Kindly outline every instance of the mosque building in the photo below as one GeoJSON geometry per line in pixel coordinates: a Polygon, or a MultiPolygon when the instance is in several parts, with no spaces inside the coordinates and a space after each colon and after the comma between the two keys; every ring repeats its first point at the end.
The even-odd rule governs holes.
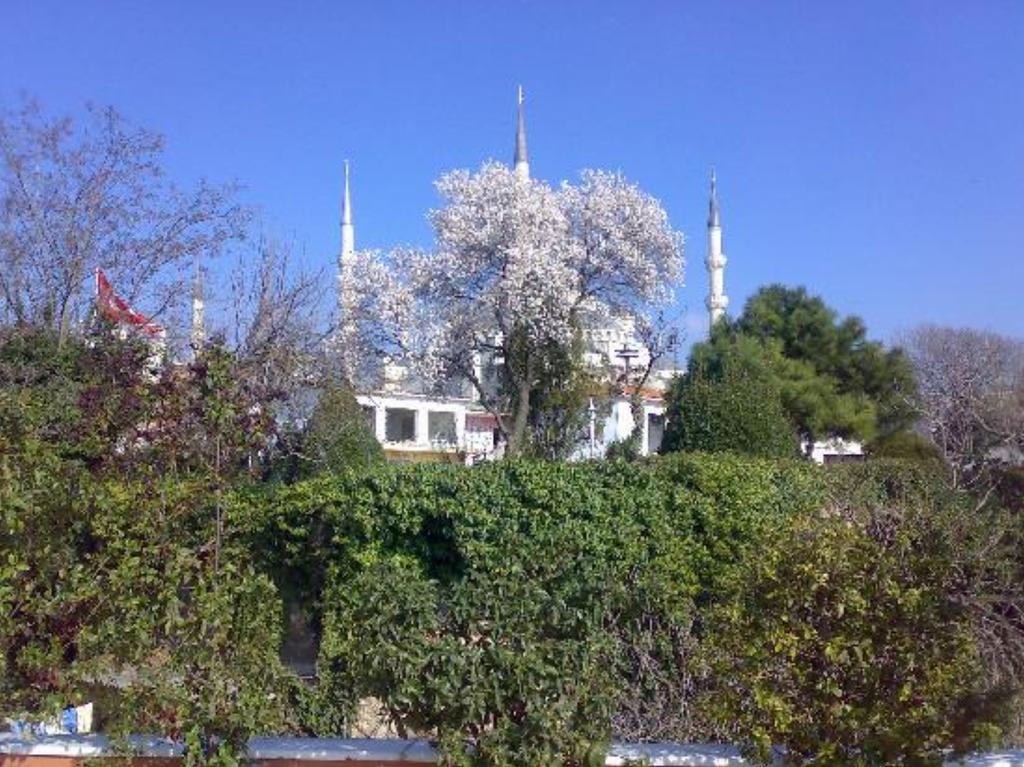
{"type": "MultiPolygon", "coordinates": [[[[504,452],[496,417],[484,407],[474,387],[467,381],[445,381],[439,396],[436,387],[423,387],[403,366],[385,362],[380,371],[380,384],[355,393],[389,461],[438,461],[472,463],[500,458],[504,452]]],[[[630,386],[622,384],[632,371],[647,369],[652,355],[639,338],[630,319],[618,319],[602,326],[584,328],[584,360],[604,376],[606,385],[618,380],[618,386],[605,386],[589,400],[589,427],[580,434],[572,459],[601,458],[611,444],[630,438],[635,425],[630,386]]],[[[355,237],[349,163],[345,161],[341,227],[341,247],[338,262],[338,298],[343,320],[339,337],[338,351],[342,370],[354,371],[353,344],[345,343],[345,316],[350,316],[354,302],[355,237]]],[[[709,329],[722,319],[730,302],[723,285],[727,259],[723,251],[722,219],[715,173],[711,170],[705,265],[708,275],[707,311],[709,329]]],[[[673,377],[683,372],[670,367],[654,365],[642,388],[640,454],[649,455],[660,449],[666,421],[666,392],[673,377]]],[[[817,463],[864,459],[863,445],[856,441],[833,438],[802,446],[804,453],[817,463]]],[[[520,180],[530,178],[522,91],[520,87],[518,95],[513,171],[520,180]]],[[[193,285],[191,348],[200,349],[205,339],[202,276],[197,264],[193,285]]],[[[496,368],[501,359],[479,360],[478,379],[497,382],[496,368]]]]}
{"type": "MultiPolygon", "coordinates": [[[[424,392],[402,366],[385,364],[382,385],[356,394],[388,459],[400,461],[446,461],[471,463],[501,457],[503,450],[495,417],[485,409],[471,385],[454,382],[445,387],[445,396],[424,392]]],[[[615,377],[648,365],[651,353],[637,337],[632,323],[621,319],[604,326],[585,329],[585,361],[615,377]]],[[[589,428],[581,436],[575,458],[601,457],[611,443],[628,438],[634,428],[634,418],[627,391],[616,396],[596,393],[589,406],[589,428]]],[[[716,177],[712,172],[709,207],[707,256],[705,261],[709,276],[709,290],[706,302],[711,326],[722,317],[729,303],[724,291],[725,256],[722,251],[722,229],[716,177]]],[[[642,390],[642,434],[640,450],[643,455],[655,453],[660,446],[665,426],[665,393],[676,370],[655,366],[642,390]]],[[[356,250],[349,167],[346,161],[341,224],[341,249],[338,262],[339,299],[342,316],[352,304],[352,272],[356,250]]],[[[522,92],[519,88],[513,166],[516,176],[526,180],[530,175],[522,92]]],[[[341,361],[345,369],[352,370],[352,361],[341,361]]]]}

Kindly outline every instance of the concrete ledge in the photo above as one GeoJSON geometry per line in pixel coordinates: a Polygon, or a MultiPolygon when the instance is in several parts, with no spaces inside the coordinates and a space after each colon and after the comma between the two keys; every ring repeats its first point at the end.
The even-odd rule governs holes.
{"type": "MultiPolygon", "coordinates": [[[[0,756],[39,757],[61,757],[80,759],[99,757],[111,752],[107,737],[100,735],[53,735],[29,737],[19,737],[0,733],[0,756]]],[[[183,755],[182,746],[158,737],[134,736],[129,738],[129,744],[132,750],[140,756],[160,758],[177,758],[183,755]]]]}
{"type": "Polygon", "coordinates": [[[420,740],[356,739],[281,738],[256,738],[249,742],[249,755],[252,760],[264,760],[387,762],[425,764],[436,763],[437,754],[429,742],[420,740]]]}
{"type": "Polygon", "coordinates": [[[626,744],[618,743],[611,746],[605,763],[608,767],[619,766],[640,761],[653,767],[731,767],[748,764],[742,757],[738,749],[730,745],[707,744],[650,743],[640,744],[626,744]]]}
{"type": "MultiPolygon", "coordinates": [[[[360,763],[365,767],[408,767],[436,763],[437,754],[429,742],[420,740],[279,738],[255,738],[250,742],[249,759],[252,763],[284,767],[299,767],[310,762],[317,762],[319,767],[360,763]]],[[[60,735],[23,739],[8,734],[0,736],[0,765],[17,765],[21,767],[78,767],[84,760],[111,754],[108,740],[102,735],[60,735]]],[[[630,761],[642,761],[654,767],[737,767],[748,765],[735,747],[717,744],[648,743],[644,744],[612,744],[606,762],[607,767],[619,767],[630,761]]],[[[183,753],[180,745],[157,737],[135,736],[128,741],[141,762],[173,766],[183,753]]],[[[1024,767],[1024,750],[971,755],[960,761],[947,762],[948,767],[1024,767]]]]}
{"type": "Polygon", "coordinates": [[[972,754],[962,760],[953,760],[946,763],[949,767],[1024,767],[1024,750],[1006,750],[1008,751],[993,752],[981,754],[972,754]]]}

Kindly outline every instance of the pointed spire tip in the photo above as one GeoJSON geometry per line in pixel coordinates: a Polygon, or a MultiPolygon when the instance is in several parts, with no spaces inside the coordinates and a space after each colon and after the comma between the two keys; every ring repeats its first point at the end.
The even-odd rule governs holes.
{"type": "Polygon", "coordinates": [[[709,217],[708,222],[708,227],[721,227],[721,220],[720,209],[717,191],[717,178],[715,169],[712,165],[710,179],[709,217]]]}
{"type": "Polygon", "coordinates": [[[523,88],[520,84],[517,88],[517,115],[515,148],[513,165],[517,175],[522,178],[529,178],[529,162],[527,148],[524,109],[523,110],[524,96],[523,88]]]}
{"type": "Polygon", "coordinates": [[[343,225],[352,223],[351,199],[350,186],[350,170],[349,159],[343,160],[344,172],[344,182],[342,220],[343,225]]]}

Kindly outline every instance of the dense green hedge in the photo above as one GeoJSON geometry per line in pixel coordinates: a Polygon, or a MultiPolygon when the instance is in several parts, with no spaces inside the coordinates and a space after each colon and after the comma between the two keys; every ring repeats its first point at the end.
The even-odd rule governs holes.
{"type": "Polygon", "coordinates": [[[941,476],[926,465],[888,461],[823,468],[796,461],[759,460],[726,455],[673,455],[637,464],[508,462],[476,467],[386,465],[262,491],[236,499],[231,518],[292,598],[310,606],[322,636],[318,679],[304,727],[318,734],[342,733],[358,699],[375,697],[401,732],[433,733],[450,763],[513,764],[586,763],[609,737],[686,740],[724,738],[763,747],[766,738],[791,747],[795,761],[881,753],[925,758],[943,747],[970,742],[963,731],[991,733],[998,717],[992,700],[1006,701],[1011,685],[994,685],[985,652],[1015,659],[1015,644],[978,635],[975,629],[1017,598],[1009,541],[1020,540],[1012,523],[979,517],[965,500],[944,491],[941,476]],[[774,678],[816,679],[820,654],[833,652],[814,638],[821,629],[812,606],[818,602],[851,614],[846,640],[866,653],[863,668],[885,655],[891,677],[872,683],[855,669],[820,686],[774,688],[749,682],[775,666],[774,678]],[[845,695],[875,706],[843,729],[819,714],[840,703],[857,708],[845,695]],[[878,723],[900,713],[897,745],[878,746],[878,723]],[[929,577],[951,578],[969,565],[973,574],[948,596],[929,577]],[[888,707],[886,693],[913,679],[914,701],[888,707]],[[946,664],[949,673],[921,680],[910,672],[920,664],[946,664]],[[827,724],[809,729],[806,716],[770,716],[779,710],[812,712],[827,724]],[[832,577],[844,582],[838,595],[815,588],[832,577]],[[794,655],[779,658],[774,642],[793,642],[794,655]],[[903,599],[920,599],[918,611],[907,617],[903,599]],[[937,543],[961,539],[970,552],[937,543]],[[997,553],[988,565],[973,550],[997,553]],[[885,635],[875,629],[906,617],[885,635]],[[913,521],[878,526],[880,518],[913,521]],[[893,679],[905,662],[908,679],[893,679]],[[978,605],[1000,605],[981,615],[978,605]]]}
{"type": "Polygon", "coordinates": [[[786,516],[824,503],[829,493],[816,468],[800,461],[780,462],[721,455],[707,456],[675,455],[636,465],[623,462],[590,463],[502,462],[467,469],[448,465],[382,465],[367,471],[345,472],[291,485],[258,489],[237,499],[232,518],[275,573],[308,604],[318,605],[327,580],[348,581],[379,560],[397,556],[416,562],[426,577],[447,584],[474,572],[505,564],[508,557],[534,568],[532,548],[555,537],[580,568],[595,562],[607,563],[621,577],[634,570],[637,564],[656,563],[671,579],[675,596],[709,600],[722,573],[741,559],[745,546],[786,516]]]}
{"type": "Polygon", "coordinates": [[[689,667],[700,606],[713,602],[722,579],[741,561],[746,549],[790,514],[818,507],[826,498],[816,470],[807,464],[762,461],[725,456],[673,456],[642,464],[507,462],[475,467],[385,465],[371,471],[320,478],[246,497],[233,512],[288,593],[314,608],[314,622],[323,624],[316,717],[306,723],[317,734],[338,734],[358,698],[377,697],[401,731],[437,732],[449,755],[460,754],[466,738],[476,743],[478,757],[504,764],[547,763],[558,753],[579,756],[611,734],[632,738],[713,736],[715,730],[690,705],[699,681],[689,667]]]}
{"type": "Polygon", "coordinates": [[[728,455],[674,455],[641,462],[568,464],[514,461],[476,467],[375,465],[298,482],[222,490],[205,479],[128,483],[97,479],[33,443],[0,456],[3,561],[0,571],[0,661],[5,714],[55,709],[67,701],[98,699],[107,730],[143,729],[186,740],[192,761],[234,762],[241,744],[253,733],[343,734],[360,700],[375,699],[400,732],[437,737],[447,763],[464,765],[583,764],[597,761],[608,739],[729,740],[763,754],[768,744],[784,745],[793,764],[927,763],[948,747],[965,747],[999,735],[1024,673],[1021,517],[948,491],[935,464],[881,461],[831,467],[728,455]],[[278,663],[282,604],[305,607],[320,637],[316,684],[302,685],[278,663]],[[131,670],[132,685],[95,688],[114,668],[131,670]]]}

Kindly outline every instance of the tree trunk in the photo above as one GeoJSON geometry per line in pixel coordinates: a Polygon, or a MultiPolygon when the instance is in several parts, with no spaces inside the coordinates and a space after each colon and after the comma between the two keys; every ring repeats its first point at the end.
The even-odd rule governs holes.
{"type": "Polygon", "coordinates": [[[525,350],[523,363],[522,374],[515,383],[516,395],[515,410],[506,448],[506,455],[514,456],[522,452],[526,446],[527,430],[529,422],[530,408],[530,396],[532,389],[534,372],[534,362],[533,357],[529,350],[525,350]]]}
{"type": "Polygon", "coordinates": [[[641,393],[641,389],[638,385],[635,390],[631,395],[629,400],[631,412],[634,422],[633,428],[629,437],[638,456],[642,454],[644,447],[643,442],[643,438],[645,426],[645,414],[643,398],[641,393]]]}
{"type": "Polygon", "coordinates": [[[70,332],[70,313],[65,306],[61,311],[59,325],[58,348],[63,348],[70,332]]]}
{"type": "Polygon", "coordinates": [[[529,416],[531,385],[528,375],[517,387],[517,397],[516,408],[506,450],[507,455],[512,456],[519,454],[524,450],[529,416]]]}

